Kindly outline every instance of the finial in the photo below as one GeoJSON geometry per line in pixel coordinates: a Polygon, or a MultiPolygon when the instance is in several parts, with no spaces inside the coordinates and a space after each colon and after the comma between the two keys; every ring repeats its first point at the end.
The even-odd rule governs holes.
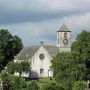
{"type": "Polygon", "coordinates": [[[42,41],[39,43],[42,45],[45,43],[42,41]]]}

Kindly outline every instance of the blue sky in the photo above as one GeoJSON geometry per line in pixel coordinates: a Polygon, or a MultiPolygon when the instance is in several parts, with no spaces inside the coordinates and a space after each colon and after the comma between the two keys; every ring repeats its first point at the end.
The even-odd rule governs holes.
{"type": "Polygon", "coordinates": [[[90,0],[0,0],[0,28],[3,28],[8,29],[14,36],[15,34],[17,35],[21,38],[25,46],[36,45],[34,44],[39,44],[40,41],[44,41],[47,44],[56,44],[56,31],[59,30],[60,26],[64,23],[67,25],[72,32],[72,40],[75,40],[76,35],[82,31],[83,29],[89,31],[90,31],[90,0]]]}

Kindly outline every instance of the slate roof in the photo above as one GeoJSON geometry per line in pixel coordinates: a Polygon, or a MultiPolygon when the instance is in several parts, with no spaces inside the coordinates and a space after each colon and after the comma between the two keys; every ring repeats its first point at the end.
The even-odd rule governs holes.
{"type": "Polygon", "coordinates": [[[58,32],[64,32],[62,31],[67,32],[67,31],[70,32],[70,30],[69,29],[64,23],[60,28],[58,32]]]}
{"type": "MultiPolygon", "coordinates": [[[[35,45],[37,46],[26,47],[25,46],[19,54],[18,54],[17,58],[21,60],[25,60],[23,59],[27,60],[33,56],[41,46],[42,45],[35,45]]],[[[49,45],[43,45],[43,46],[52,57],[55,56],[58,52],[59,54],[59,50],[58,47],[49,45]]]]}

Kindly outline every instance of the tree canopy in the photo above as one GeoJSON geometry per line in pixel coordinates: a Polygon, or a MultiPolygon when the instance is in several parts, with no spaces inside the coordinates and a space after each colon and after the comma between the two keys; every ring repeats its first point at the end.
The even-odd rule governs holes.
{"type": "Polygon", "coordinates": [[[79,52],[80,58],[81,61],[79,62],[83,63],[89,60],[90,58],[90,32],[86,31],[82,31],[81,33],[77,35],[76,40],[77,41],[73,42],[72,47],[72,51],[76,51],[78,54],[79,52]]]}
{"type": "Polygon", "coordinates": [[[8,30],[2,29],[0,31],[0,69],[2,69],[6,66],[9,61],[13,60],[14,56],[15,56],[20,52],[23,47],[23,44],[21,39],[16,35],[13,36],[8,30]]]}
{"type": "Polygon", "coordinates": [[[80,63],[82,63],[86,65],[87,69],[86,78],[90,80],[90,32],[86,31],[83,31],[79,34],[78,34],[75,42],[73,42],[72,47],[72,51],[74,51],[78,53],[79,55],[79,59],[80,57],[79,62],[80,63]]]}
{"type": "Polygon", "coordinates": [[[71,89],[75,90],[75,89],[78,85],[82,85],[79,87],[78,88],[82,87],[80,88],[83,88],[83,90],[85,89],[85,85],[83,83],[82,84],[83,80],[90,79],[90,62],[89,64],[90,60],[90,32],[84,31],[81,32],[81,33],[77,35],[76,41],[73,42],[72,47],[72,51],[70,52],[65,53],[65,52],[60,53],[55,56],[52,61],[52,66],[54,73],[55,80],[66,90],[73,90],[71,89]],[[74,85],[75,87],[72,86],[74,85]],[[82,82],[80,82],[81,80],[82,82]]]}
{"type": "Polygon", "coordinates": [[[79,59],[77,54],[74,52],[67,52],[69,53],[62,52],[64,53],[60,53],[55,56],[52,61],[52,66],[54,73],[55,80],[62,86],[60,87],[62,87],[66,90],[71,90],[72,86],[74,82],[74,81],[83,80],[84,80],[85,75],[86,71],[86,68],[84,64],[82,64],[78,63],[78,60],[76,59],[79,59]]]}
{"type": "Polygon", "coordinates": [[[11,61],[13,62],[9,62],[7,65],[7,70],[9,74],[15,74],[13,73],[18,72],[20,77],[21,77],[21,75],[23,72],[31,74],[30,73],[31,69],[30,65],[31,67],[30,62],[26,61],[16,62],[11,61]]]}

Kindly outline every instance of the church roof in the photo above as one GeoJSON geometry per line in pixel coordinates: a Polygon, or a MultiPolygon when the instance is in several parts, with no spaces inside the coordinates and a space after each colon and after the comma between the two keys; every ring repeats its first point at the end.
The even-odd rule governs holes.
{"type": "MultiPolygon", "coordinates": [[[[41,46],[42,45],[35,45],[37,46],[26,47],[25,46],[19,54],[18,54],[17,58],[21,60],[25,59],[26,60],[27,60],[33,56],[41,46]]],[[[58,52],[59,54],[59,50],[58,47],[49,45],[43,45],[43,46],[52,57],[56,55],[58,52]]]]}
{"type": "Polygon", "coordinates": [[[58,32],[68,32],[66,31],[70,32],[69,28],[64,24],[60,27],[60,28],[58,32]]]}
{"type": "Polygon", "coordinates": [[[45,48],[52,57],[55,56],[58,52],[59,54],[59,48],[56,46],[50,46],[46,45],[44,46],[45,48]]]}

